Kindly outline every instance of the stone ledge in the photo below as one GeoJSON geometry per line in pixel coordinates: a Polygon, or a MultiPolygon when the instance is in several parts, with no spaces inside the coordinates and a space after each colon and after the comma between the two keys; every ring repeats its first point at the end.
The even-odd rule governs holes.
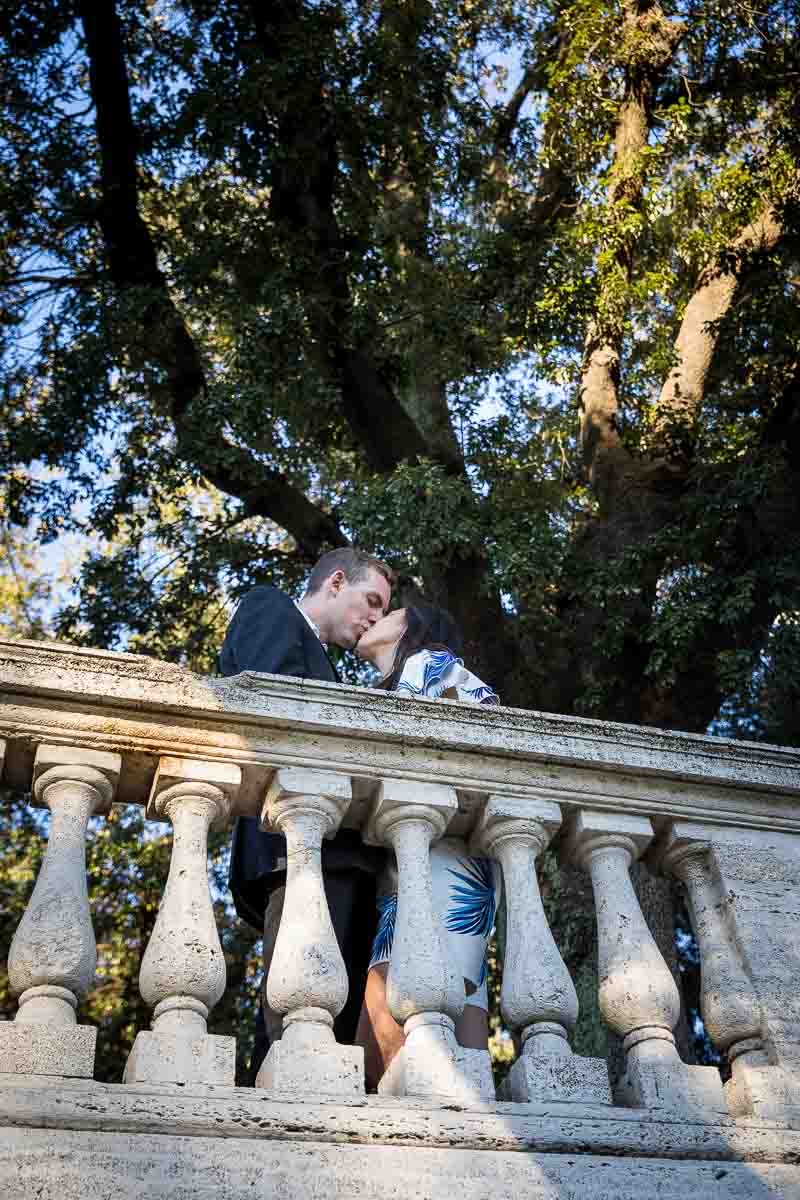
{"type": "Polygon", "coordinates": [[[255,724],[274,731],[292,725],[310,731],[409,742],[420,741],[503,754],[520,752],[532,761],[572,763],[593,769],[643,773],[792,795],[800,795],[800,751],[792,748],[502,706],[483,707],[449,700],[410,699],[360,687],[251,672],[228,678],[199,676],[179,666],[143,656],[49,643],[0,638],[0,682],[5,698],[22,702],[16,717],[36,697],[108,709],[107,717],[120,716],[126,708],[205,726],[204,732],[241,721],[242,732],[255,724]]]}
{"type": "Polygon", "coordinates": [[[369,1097],[362,1108],[301,1097],[295,1102],[255,1094],[253,1089],[166,1085],[117,1085],[0,1075],[0,1127],[82,1131],[200,1138],[281,1140],[285,1142],[328,1143],[564,1154],[797,1164],[800,1160],[800,1129],[758,1119],[723,1119],[709,1124],[671,1117],[662,1110],[622,1109],[604,1105],[559,1103],[537,1104],[492,1103],[479,1108],[369,1097]]]}
{"type": "Polygon", "coordinates": [[[275,767],[300,766],[339,771],[354,778],[353,801],[344,826],[358,829],[365,818],[374,781],[386,777],[465,787],[450,832],[464,836],[471,831],[480,794],[488,792],[631,813],[714,823],[718,827],[799,834],[800,754],[796,749],[759,745],[516,709],[401,697],[337,684],[263,675],[207,678],[143,657],[0,639],[0,738],[8,739],[4,779],[12,788],[29,788],[35,746],[42,741],[118,753],[123,760],[116,802],[139,803],[149,793],[159,755],[213,759],[238,766],[243,774],[235,811],[256,815],[275,767]]]}
{"type": "Polygon", "coordinates": [[[398,1200],[436,1200],[453,1194],[464,1200],[575,1200],[639,1200],[643,1197],[680,1200],[692,1195],[709,1200],[800,1200],[800,1168],[772,1163],[658,1160],[607,1156],[416,1148],[274,1141],[166,1135],[30,1130],[21,1139],[18,1130],[0,1130],[0,1189],[6,1200],[109,1200],[249,1200],[263,1196],[279,1196],[289,1200],[398,1200]]]}

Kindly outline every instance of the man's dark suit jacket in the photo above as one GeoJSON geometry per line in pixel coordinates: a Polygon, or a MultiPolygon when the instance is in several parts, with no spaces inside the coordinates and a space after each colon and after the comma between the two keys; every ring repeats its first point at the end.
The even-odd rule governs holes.
{"type": "MultiPolygon", "coordinates": [[[[339,677],[322,644],[292,599],[273,586],[260,586],[248,593],[241,602],[228,628],[220,654],[219,665],[221,676],[233,676],[245,670],[337,682],[339,677]]],[[[285,839],[280,835],[261,832],[256,817],[239,817],[235,825],[231,856],[230,885],[237,914],[262,933],[265,908],[270,892],[285,882],[285,839]]],[[[323,871],[354,869],[376,874],[385,858],[382,851],[363,846],[359,833],[341,829],[334,839],[323,844],[323,871]]]]}

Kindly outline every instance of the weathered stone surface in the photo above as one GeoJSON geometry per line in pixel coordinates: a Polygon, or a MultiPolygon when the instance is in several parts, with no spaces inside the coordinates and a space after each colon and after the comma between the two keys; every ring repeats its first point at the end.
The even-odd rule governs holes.
{"type": "Polygon", "coordinates": [[[125,1083],[199,1083],[232,1087],[235,1082],[236,1039],[232,1037],[204,1034],[195,1038],[152,1031],[139,1031],[125,1067],[123,1079],[125,1083]]]}
{"type": "Polygon", "coordinates": [[[464,1200],[579,1200],[643,1200],[684,1200],[690,1194],[709,1200],[795,1200],[800,1196],[800,1179],[797,1167],[779,1165],[606,1158],[587,1155],[522,1155],[505,1152],[416,1149],[267,1141],[114,1134],[28,1131],[23,1145],[13,1133],[0,1132],[0,1180],[6,1200],[106,1200],[115,1196],[127,1200],[250,1199],[255,1196],[277,1196],[299,1200],[350,1200],[354,1196],[377,1200],[437,1199],[444,1195],[457,1195],[464,1200]]]}
{"type": "Polygon", "coordinates": [[[2,1070],[67,1075],[92,1075],[96,1031],[76,1026],[76,1005],[92,985],[96,964],[96,947],[89,906],[85,862],[85,838],[90,816],[109,811],[122,761],[118,755],[62,745],[38,745],[32,769],[34,802],[51,810],[48,842],[33,892],[8,950],[8,977],[12,993],[20,1003],[14,1024],[0,1030],[0,1066],[2,1070]]]}
{"type": "Polygon", "coordinates": [[[500,862],[503,873],[507,910],[506,944],[501,997],[502,1013],[509,1027],[520,1033],[528,1026],[541,1021],[559,1024],[565,1030],[573,1028],[578,1015],[578,1001],[573,983],[552,937],[542,904],[536,872],[536,860],[561,824],[561,813],[557,804],[491,795],[481,816],[472,843],[475,852],[489,854],[500,862]],[[536,945],[536,954],[530,954],[531,942],[536,945]]]}
{"type": "Polygon", "coordinates": [[[569,1054],[559,1055],[543,1055],[523,1054],[513,1065],[503,1083],[499,1096],[502,1100],[539,1103],[556,1100],[611,1104],[611,1094],[606,1060],[569,1054]]]}
{"type": "Polygon", "coordinates": [[[121,769],[121,759],[119,753],[97,750],[71,744],[44,744],[38,745],[33,765],[34,803],[46,807],[46,799],[35,785],[44,775],[56,768],[60,768],[63,779],[83,779],[82,772],[89,772],[87,778],[97,795],[93,799],[92,811],[95,815],[109,811],[121,769]],[[69,769],[74,767],[80,768],[76,774],[69,769]]]}
{"type": "MultiPolygon", "coordinates": [[[[800,753],[539,714],[405,699],[332,685],[255,676],[204,681],[177,668],[139,658],[39,645],[0,643],[0,738],[8,738],[4,781],[29,788],[35,749],[42,742],[122,756],[118,799],[141,804],[161,756],[217,760],[242,770],[236,810],[257,814],[274,772],[291,767],[353,778],[346,822],[362,828],[380,781],[460,790],[448,831],[469,837],[488,792],[522,806],[557,802],[568,818],[587,807],[603,817],[589,833],[605,839],[615,831],[639,852],[636,823],[701,822],[710,829],[708,863],[730,946],[735,948],[755,999],[742,1001],[737,1031],[754,1032],[749,1006],[757,1004],[763,1045],[735,1059],[732,1108],[756,1114],[738,1121],[718,1114],[716,1095],[704,1094],[697,1105],[676,1103],[693,1070],[667,1061],[647,1080],[652,1061],[638,1047],[647,1044],[656,1058],[672,1007],[662,988],[650,986],[647,953],[639,961],[626,950],[629,910],[614,905],[614,888],[602,888],[602,917],[617,934],[636,986],[635,1004],[652,1023],[646,1039],[637,1043],[642,1026],[625,1019],[637,1104],[662,1102],[665,1079],[670,1106],[631,1108],[550,1100],[542,1104],[381,1098],[324,1104],[309,1097],[306,1083],[276,1099],[260,1090],[148,1083],[113,1087],[26,1073],[0,1075],[0,1127],[4,1121],[1,1194],[48,1197],[146,1196],[361,1195],[440,1196],[455,1187],[467,1197],[648,1197],[797,1196],[800,1118],[793,1081],[800,1073],[800,838],[800,753]]],[[[721,1012],[729,976],[719,970],[721,1012]]],[[[36,995],[37,1004],[58,1002],[58,995],[36,995]]],[[[619,1009],[632,1008],[622,989],[619,1009]]]]}
{"type": "Polygon", "coordinates": [[[427,796],[416,802],[387,802],[383,787],[375,824],[397,857],[398,887],[394,937],[386,984],[387,1003],[396,1021],[406,1024],[407,1039],[413,1031],[408,1022],[426,1013],[443,1013],[455,1021],[463,1009],[465,997],[463,980],[449,960],[440,933],[440,914],[434,910],[430,861],[430,844],[443,833],[456,805],[451,789],[425,789],[427,796]]]}
{"type": "Polygon", "coordinates": [[[287,847],[287,870],[280,924],[274,944],[265,988],[269,1009],[285,1017],[307,1010],[321,1009],[333,1019],[346,1003],[348,991],[347,972],[333,927],[322,880],[321,847],[323,838],[335,834],[351,797],[350,777],[336,773],[298,770],[278,770],[267,792],[262,815],[262,826],[284,834],[287,847]]]}
{"type": "Polygon", "coordinates": [[[489,1053],[485,1051],[458,1046],[453,1039],[439,1039],[429,1036],[420,1041],[409,1041],[396,1055],[377,1086],[380,1097],[404,1097],[414,1099],[436,1097],[449,1104],[454,1102],[466,1107],[481,1105],[495,1100],[495,1091],[489,1053]]]}
{"type": "Polygon", "coordinates": [[[617,1087],[616,1097],[619,1102],[647,1108],[666,1108],[683,1113],[692,1119],[712,1122],[727,1111],[720,1075],[716,1067],[690,1066],[677,1059],[673,1061],[650,1061],[638,1059],[635,1055],[628,1055],[625,1074],[617,1087]]]}
{"type": "Polygon", "coordinates": [[[364,1050],[360,1047],[339,1045],[331,1033],[328,1041],[311,1042],[311,1029],[302,1030],[302,1040],[289,1036],[298,1027],[290,1026],[281,1039],[271,1045],[267,1056],[258,1073],[256,1087],[279,1097],[333,1097],[343,1100],[364,1101],[364,1050]]]}
{"type": "Polygon", "coordinates": [[[464,1047],[459,1047],[457,1060],[459,1069],[463,1077],[469,1080],[475,1095],[480,1102],[495,1101],[496,1095],[490,1055],[488,1051],[464,1047]]]}
{"type": "Polygon", "coordinates": [[[198,784],[211,785],[219,795],[215,795],[214,814],[211,828],[222,828],[227,820],[241,784],[241,769],[233,763],[201,758],[182,758],[170,756],[160,757],[147,806],[147,815],[154,819],[163,819],[168,816],[168,800],[163,795],[176,786],[184,784],[198,784]]]}
{"type": "Polygon", "coordinates": [[[378,1085],[379,1095],[398,1097],[432,1097],[468,1104],[479,1100],[472,1077],[463,1070],[452,1022],[448,1017],[435,1013],[426,1013],[410,1019],[407,1023],[416,1022],[415,1027],[407,1033],[406,1042],[393,1058],[378,1085]]]}
{"type": "MultiPolygon", "coordinates": [[[[125,755],[117,799],[136,804],[149,792],[159,755],[213,756],[242,766],[243,778],[236,811],[258,816],[269,779],[277,765],[331,766],[364,778],[388,775],[469,787],[474,794],[503,791],[571,805],[578,800],[596,809],[623,810],[800,832],[800,812],[790,798],[800,796],[800,751],[551,714],[406,697],[325,683],[249,673],[230,679],[202,678],[175,665],[132,655],[58,645],[0,639],[0,736],[8,739],[5,779],[23,789],[30,785],[30,742],[56,740],[125,755]]],[[[347,816],[357,827],[369,805],[372,793],[366,788],[347,816]]],[[[476,814],[466,809],[449,831],[459,835],[470,831],[476,814]]]]}
{"type": "Polygon", "coordinates": [[[701,957],[703,1004],[712,1037],[721,1048],[730,1048],[734,1075],[725,1090],[733,1113],[780,1117],[796,1112],[799,1097],[795,1082],[800,1064],[800,938],[800,839],[779,832],[715,826],[709,823],[675,821],[663,841],[660,860],[669,869],[686,876],[695,911],[701,957]]]}
{"type": "Polygon", "coordinates": [[[711,857],[711,844],[715,835],[714,827],[685,822],[673,822],[662,840],[655,857],[662,871],[675,875],[686,886],[693,927],[700,951],[701,981],[701,1011],[707,1033],[719,1050],[726,1051],[745,1041],[761,1040],[761,1016],[759,1000],[743,962],[735,936],[727,902],[711,857]]]}
{"type": "Polygon", "coordinates": [[[104,1132],[161,1133],[166,1129],[176,1136],[271,1139],[457,1149],[481,1149],[664,1158],[800,1163],[800,1128],[757,1119],[721,1118],[709,1126],[669,1112],[550,1101],[546,1105],[501,1103],[465,1108],[453,1103],[443,1106],[437,1101],[367,1098],[358,1105],[322,1102],[303,1096],[275,1098],[249,1088],[223,1089],[200,1086],[120,1085],[19,1075],[0,1077],[0,1127],[70,1129],[104,1132]]]}
{"type": "Polygon", "coordinates": [[[392,848],[397,859],[398,885],[394,938],[386,982],[387,1005],[394,1019],[403,1026],[406,1041],[379,1083],[379,1091],[388,1095],[431,1096],[458,1099],[479,1094],[479,1087],[460,1062],[453,1024],[465,1006],[464,980],[446,953],[441,934],[441,915],[434,910],[429,846],[442,835],[459,809],[455,789],[388,778],[379,785],[366,830],[367,841],[392,848]]]}
{"type": "Polygon", "coordinates": [[[177,1135],[352,1142],[361,1144],[445,1147],[566,1153],[580,1145],[582,1152],[647,1157],[737,1159],[759,1162],[800,1162],[800,1129],[750,1117],[739,1120],[724,1116],[709,1126],[663,1110],[611,1108],[607,1105],[552,1102],[545,1104],[488,1103],[471,1109],[456,1104],[442,1105],[437,1100],[366,1097],[359,1106],[301,1096],[274,1098],[251,1087],[221,1088],[198,1085],[103,1084],[85,1079],[50,1079],[43,1075],[0,1075],[0,1127],[104,1130],[108,1132],[161,1133],[166,1126],[177,1135]]]}
{"type": "Polygon", "coordinates": [[[8,957],[9,980],[13,994],[22,999],[29,989],[51,986],[66,991],[60,1006],[56,993],[36,997],[24,1019],[59,1024],[74,1024],[75,1000],[85,995],[93,981],[96,963],[96,948],[89,907],[85,863],[85,840],[89,817],[109,809],[120,769],[120,756],[66,746],[38,745],[33,764],[34,803],[52,810],[47,846],[32,895],[14,935],[8,957]],[[34,1010],[42,1010],[39,1017],[30,1016],[34,1010]]]}
{"type": "Polygon", "coordinates": [[[731,924],[760,1007],[761,1036],[770,1062],[796,1075],[800,1067],[800,839],[766,831],[715,830],[711,846],[712,863],[724,898],[726,915],[731,924]]]}
{"type": "Polygon", "coordinates": [[[74,1024],[53,1026],[4,1021],[0,1023],[0,1072],[67,1077],[93,1078],[97,1031],[95,1027],[74,1024]]]}
{"type": "Polygon", "coordinates": [[[161,758],[148,805],[150,815],[169,818],[173,827],[173,841],[168,878],[152,933],[140,969],[139,984],[143,999],[154,1008],[153,1032],[139,1032],[124,1070],[125,1082],[201,1082],[232,1085],[235,1079],[235,1039],[207,1036],[206,1017],[225,989],[226,971],[208,884],[207,843],[209,827],[226,820],[240,779],[240,769],[230,764],[192,759],[161,758]]]}
{"type": "Polygon", "coordinates": [[[486,802],[472,845],[495,856],[502,865],[507,908],[506,940],[500,1007],[507,1024],[516,1032],[523,1051],[504,1082],[503,1097],[521,1102],[563,1098],[611,1102],[606,1063],[573,1058],[567,1041],[579,1012],[576,990],[550,931],[539,891],[536,860],[561,825],[561,811],[557,804],[493,796],[486,802]]]}
{"type": "Polygon", "coordinates": [[[193,998],[206,1013],[217,1003],[225,988],[226,971],[208,884],[207,843],[208,829],[230,811],[230,791],[235,788],[238,771],[228,765],[185,760],[162,759],[148,805],[151,814],[171,820],[173,832],[170,866],[156,921],[142,962],[139,979],[142,996],[154,1009],[172,997],[193,998]]]}
{"type": "Polygon", "coordinates": [[[690,1067],[680,1061],[672,1031],[680,1014],[680,999],[676,984],[644,919],[628,873],[631,862],[651,843],[653,833],[651,821],[630,815],[581,810],[573,817],[566,846],[567,856],[588,867],[591,873],[598,927],[599,1008],[607,1025],[623,1038],[627,1069],[614,1095],[617,1103],[643,1107],[672,1107],[677,1112],[712,1115],[726,1110],[719,1073],[713,1068],[690,1067]]]}
{"type": "MultiPolygon", "coordinates": [[[[332,1023],[347,1001],[348,976],[330,916],[321,870],[321,847],[323,838],[334,834],[351,799],[350,777],[337,773],[282,768],[276,772],[268,790],[262,814],[262,825],[285,834],[287,867],[285,886],[280,904],[280,922],[274,944],[265,939],[265,961],[269,959],[265,991],[270,1022],[277,1014],[283,1017],[282,1039],[273,1043],[257,1077],[256,1086],[283,1095],[325,1095],[351,1098],[364,1094],[364,1050],[335,1043],[332,1023]]],[[[265,926],[267,933],[275,914],[271,912],[265,926]]]]}
{"type": "Polygon", "coordinates": [[[750,1115],[777,1121],[791,1120],[794,1125],[800,1124],[800,1078],[775,1065],[755,1066],[737,1060],[733,1074],[724,1087],[729,1109],[733,1116],[750,1115]]]}

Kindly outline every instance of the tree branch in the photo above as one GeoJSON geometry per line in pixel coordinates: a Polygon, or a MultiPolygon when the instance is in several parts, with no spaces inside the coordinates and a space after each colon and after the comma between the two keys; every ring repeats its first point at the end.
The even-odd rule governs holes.
{"type": "Polygon", "coordinates": [[[533,90],[546,86],[545,66],[556,60],[556,72],[563,67],[570,49],[572,36],[556,18],[546,38],[546,46],[535,64],[528,67],[495,125],[494,147],[487,174],[498,193],[495,209],[495,217],[500,225],[511,229],[526,240],[539,237],[565,204],[574,198],[575,182],[573,175],[566,171],[559,155],[553,151],[562,117],[556,118],[550,110],[545,114],[542,142],[546,146],[545,163],[538,179],[535,194],[524,206],[522,217],[510,200],[502,197],[509,183],[507,153],[525,101],[533,90]]]}
{"type": "Polygon", "coordinates": [[[730,243],[725,253],[703,271],[694,292],[687,305],[675,343],[676,362],[663,385],[657,407],[654,427],[653,446],[672,456],[677,452],[683,455],[691,441],[691,430],[703,400],[706,382],[718,341],[721,321],[729,310],[747,269],[757,257],[774,249],[783,233],[781,221],[773,205],[768,203],[755,219],[730,243]]]}
{"type": "MultiPolygon", "coordinates": [[[[749,603],[731,605],[723,621],[716,605],[710,606],[707,617],[700,623],[669,688],[653,686],[643,700],[650,711],[644,718],[671,727],[704,730],[716,715],[725,697],[719,671],[720,654],[742,650],[753,653],[766,643],[771,628],[783,605],[782,593],[788,589],[787,570],[799,577],[797,548],[800,525],[800,363],[796,363],[763,429],[759,443],[744,463],[745,472],[764,481],[758,495],[736,505],[732,518],[719,529],[709,559],[715,563],[709,586],[721,594],[744,578],[750,583],[749,603]]],[[[713,494],[713,483],[704,492],[710,501],[713,494]]],[[[725,477],[718,486],[728,486],[725,477]]]]}
{"type": "Polygon", "coordinates": [[[758,53],[743,58],[727,53],[716,59],[707,75],[691,79],[685,71],[673,78],[659,93],[659,110],[662,111],[687,98],[694,108],[722,98],[729,100],[741,96],[752,98],[754,92],[766,101],[771,101],[786,84],[786,60],[780,56],[785,52],[778,41],[774,46],[760,47],[758,53]]]}
{"type": "Polygon", "coordinates": [[[204,419],[206,380],[200,353],[186,324],[170,296],[165,277],[159,269],[154,241],[139,212],[136,160],[137,136],[132,117],[128,78],[120,24],[113,0],[79,0],[78,8],[88,51],[91,95],[94,103],[101,162],[101,200],[99,219],[111,276],[116,287],[140,307],[141,335],[133,349],[140,360],[151,363],[164,372],[179,452],[218,488],[241,499],[248,514],[267,517],[285,528],[306,551],[314,555],[326,544],[347,544],[333,517],[319,509],[279,471],[265,467],[247,451],[227,441],[211,439],[204,419]]]}
{"type": "Polygon", "coordinates": [[[541,81],[542,65],[538,63],[527,68],[507,104],[498,117],[495,125],[494,146],[494,155],[505,154],[509,147],[512,135],[518,123],[522,108],[529,95],[541,81]]]}
{"type": "MultiPolygon", "coordinates": [[[[400,401],[368,350],[351,342],[352,304],[348,275],[348,254],[336,219],[335,202],[339,165],[335,119],[325,98],[324,80],[296,50],[302,36],[302,6],[291,0],[266,6],[254,0],[250,10],[264,58],[281,66],[283,87],[272,91],[271,100],[278,112],[278,145],[271,168],[270,215],[296,249],[298,286],[317,345],[317,360],[322,371],[340,392],[343,415],[373,468],[388,474],[404,460],[438,456],[400,401]]],[[[439,451],[439,456],[447,470],[463,470],[462,462],[439,451]]]]}
{"type": "MultiPolygon", "coordinates": [[[[775,209],[769,206],[734,239],[721,259],[704,273],[679,335],[682,358],[664,385],[668,410],[659,414],[661,440],[653,438],[648,455],[634,458],[621,448],[614,478],[614,502],[599,521],[589,522],[575,543],[570,571],[576,581],[559,603],[562,624],[571,626],[572,652],[551,706],[569,709],[583,687],[596,685],[602,679],[612,679],[613,696],[605,706],[618,719],[702,730],[716,714],[722,696],[717,666],[719,653],[755,643],[774,618],[774,580],[758,564],[775,560],[800,522],[795,496],[800,495],[800,420],[797,409],[798,371],[765,425],[761,445],[744,466],[771,481],[776,449],[793,475],[792,481],[769,485],[775,495],[758,510],[751,504],[736,501],[733,518],[699,557],[715,564],[715,577],[737,579],[752,565],[755,580],[751,604],[737,621],[721,621],[715,613],[700,626],[693,651],[668,687],[650,683],[646,673],[652,647],[645,635],[652,622],[657,589],[668,551],[658,535],[685,520],[683,506],[690,477],[691,457],[674,453],[675,446],[686,447],[685,423],[695,421],[719,334],[719,323],[761,250],[777,243],[781,224],[775,209]],[[593,677],[597,640],[603,638],[608,615],[584,597],[585,580],[594,571],[622,559],[631,548],[639,548],[635,583],[621,599],[617,620],[626,628],[625,646],[593,677]],[[682,407],[690,391],[693,405],[682,407]]],[[[711,474],[704,476],[704,494],[726,485],[711,474]]],[[[688,518],[694,530],[696,516],[688,518]]]]}
{"type": "Polygon", "coordinates": [[[583,456],[593,485],[604,508],[609,506],[612,492],[627,469],[629,455],[622,445],[617,428],[619,370],[623,329],[637,235],[636,223],[631,221],[631,210],[639,209],[646,180],[646,161],[643,153],[648,143],[657,91],[685,29],[684,23],[668,21],[658,3],[652,4],[647,0],[625,0],[621,56],[625,64],[625,89],[617,120],[613,161],[608,192],[608,245],[613,251],[608,265],[601,273],[596,315],[588,328],[580,389],[581,423],[580,434],[583,456]]]}

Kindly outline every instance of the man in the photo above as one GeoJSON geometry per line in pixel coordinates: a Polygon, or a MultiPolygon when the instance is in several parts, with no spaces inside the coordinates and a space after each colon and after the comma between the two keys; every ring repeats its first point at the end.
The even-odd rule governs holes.
{"type": "MultiPolygon", "coordinates": [[[[391,596],[392,572],[383,562],[355,548],[343,548],[323,555],[311,572],[304,597],[298,603],[274,587],[257,587],[243,598],[226,633],[219,660],[221,675],[230,676],[246,670],[337,682],[339,677],[324,648],[328,643],[349,649],[387,610],[391,596]]],[[[375,927],[375,878],[383,861],[383,852],[363,846],[357,831],[341,830],[322,846],[322,871],[331,917],[348,972],[349,992],[347,1003],[333,1025],[338,1040],[349,1044],[355,1037],[375,927]]],[[[270,926],[279,916],[286,864],[285,838],[261,831],[256,817],[240,817],[235,825],[231,856],[230,885],[237,914],[262,934],[269,898],[274,895],[277,903],[270,905],[270,926]]],[[[252,1083],[270,1044],[260,1011],[251,1070],[252,1083]]]]}

